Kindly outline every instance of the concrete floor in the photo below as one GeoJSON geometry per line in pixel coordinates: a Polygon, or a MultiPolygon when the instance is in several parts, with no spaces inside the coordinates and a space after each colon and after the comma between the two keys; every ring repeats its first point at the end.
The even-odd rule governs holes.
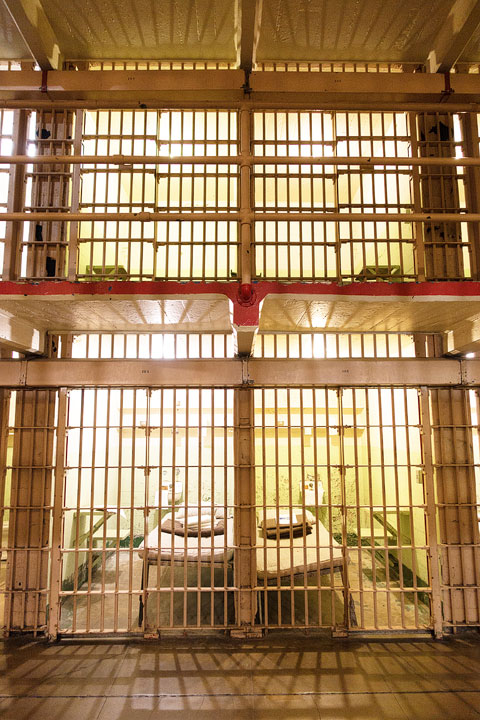
{"type": "Polygon", "coordinates": [[[150,720],[154,718],[193,718],[264,719],[381,720],[431,720],[480,718],[480,634],[471,633],[441,642],[414,640],[333,640],[326,636],[308,637],[284,633],[246,642],[220,638],[168,638],[153,642],[128,642],[66,641],[52,645],[30,640],[8,640],[0,644],[0,719],[5,720],[150,720]]]}

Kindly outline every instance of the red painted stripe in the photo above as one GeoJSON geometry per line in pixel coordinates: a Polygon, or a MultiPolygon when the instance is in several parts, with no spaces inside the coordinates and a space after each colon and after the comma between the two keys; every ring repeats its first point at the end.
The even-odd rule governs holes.
{"type": "MultiPolygon", "coordinates": [[[[179,296],[221,294],[236,302],[239,289],[239,282],[202,282],[148,281],[76,282],[62,281],[16,282],[0,282],[0,296],[42,296],[46,297],[105,296],[144,296],[175,295],[179,296]]],[[[472,281],[455,281],[396,283],[381,282],[373,283],[354,283],[343,285],[333,283],[260,281],[254,283],[255,294],[258,302],[270,294],[288,294],[309,296],[316,295],[320,296],[390,298],[414,297],[451,298],[480,298],[480,282],[472,281]]]]}

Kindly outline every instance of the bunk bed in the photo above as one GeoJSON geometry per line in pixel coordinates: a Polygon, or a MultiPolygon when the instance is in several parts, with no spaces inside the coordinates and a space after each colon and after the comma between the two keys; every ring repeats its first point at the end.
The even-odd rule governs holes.
{"type": "MultiPolygon", "coordinates": [[[[348,561],[344,550],[320,521],[308,510],[300,510],[297,517],[289,511],[282,522],[281,512],[274,508],[266,511],[264,516],[257,523],[256,561],[258,584],[263,585],[265,594],[268,586],[276,583],[280,586],[283,579],[289,579],[292,584],[299,578],[305,579],[307,575],[314,573],[320,575],[340,573],[345,601],[345,624],[348,619],[348,607],[350,614],[350,625],[357,626],[354,601],[349,592],[346,566],[348,561]],[[276,527],[284,530],[275,536],[275,532],[266,532],[268,526],[271,531],[276,527]]],[[[260,621],[262,624],[262,602],[259,606],[260,621]]]]}
{"type": "Polygon", "coordinates": [[[145,597],[145,589],[148,585],[150,567],[156,565],[170,566],[174,564],[195,563],[209,567],[216,566],[221,567],[231,564],[233,557],[233,516],[227,514],[224,507],[205,506],[198,508],[176,508],[174,513],[170,512],[163,517],[160,526],[156,526],[139,546],[138,553],[143,562],[139,614],[139,626],[143,623],[145,597]]]}

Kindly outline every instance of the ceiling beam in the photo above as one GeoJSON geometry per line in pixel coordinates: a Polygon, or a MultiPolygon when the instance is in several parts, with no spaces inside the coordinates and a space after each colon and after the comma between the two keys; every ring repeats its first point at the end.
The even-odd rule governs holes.
{"type": "Polygon", "coordinates": [[[240,357],[249,357],[253,352],[255,338],[258,330],[258,325],[246,326],[232,324],[233,335],[234,339],[235,354],[240,357]]]}
{"type": "Polygon", "coordinates": [[[62,69],[63,59],[56,36],[46,15],[40,0],[3,0],[4,5],[12,18],[28,49],[33,58],[43,71],[62,69]]]}
{"type": "Polygon", "coordinates": [[[367,387],[398,386],[403,387],[480,385],[480,360],[394,358],[384,359],[253,359],[246,359],[156,360],[64,359],[0,360],[0,387],[201,387],[276,386],[367,387]]]}
{"type": "Polygon", "coordinates": [[[458,354],[473,353],[478,354],[480,351],[480,316],[475,316],[470,318],[462,320],[455,324],[452,329],[446,333],[447,346],[446,348],[449,353],[458,354]]]}
{"type": "Polygon", "coordinates": [[[152,72],[144,71],[51,71],[48,76],[48,98],[40,89],[41,82],[38,71],[0,71],[0,107],[100,107],[137,108],[143,104],[149,107],[207,107],[238,107],[247,102],[249,107],[314,109],[352,109],[418,110],[417,103],[426,111],[437,109],[456,111],[475,111],[478,107],[480,92],[480,75],[454,73],[450,79],[450,91],[446,100],[446,80],[442,74],[410,73],[337,73],[271,72],[253,71],[250,76],[250,90],[248,102],[245,97],[245,73],[241,70],[179,70],[152,72]]]}
{"type": "Polygon", "coordinates": [[[431,49],[425,62],[428,72],[441,73],[449,72],[461,56],[475,32],[480,24],[480,2],[476,0],[456,0],[434,41],[431,49]]]}
{"type": "Polygon", "coordinates": [[[17,319],[12,315],[5,313],[0,313],[0,346],[4,346],[23,353],[28,353],[43,354],[45,346],[45,332],[38,329],[26,321],[17,319]]]}
{"type": "Polygon", "coordinates": [[[255,63],[256,50],[259,36],[262,12],[262,4],[263,0],[237,0],[236,5],[237,30],[236,35],[237,57],[237,63],[239,67],[247,73],[251,72],[255,63]]]}

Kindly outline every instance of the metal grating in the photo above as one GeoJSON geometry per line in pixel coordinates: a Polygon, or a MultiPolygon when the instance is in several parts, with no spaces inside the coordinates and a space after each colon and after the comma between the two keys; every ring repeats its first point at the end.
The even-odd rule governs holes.
{"type": "MultiPolygon", "coordinates": [[[[81,167],[80,211],[109,212],[175,211],[212,213],[212,220],[171,221],[167,219],[152,223],[107,221],[81,221],[79,232],[78,279],[161,279],[213,279],[226,280],[237,276],[237,221],[215,220],[215,213],[236,210],[237,205],[238,166],[217,164],[169,165],[135,165],[114,167],[98,164],[92,167],[81,167]]],[[[234,111],[113,111],[85,112],[82,152],[88,155],[134,154],[171,157],[180,156],[237,155],[237,115],[234,111]]]]}

